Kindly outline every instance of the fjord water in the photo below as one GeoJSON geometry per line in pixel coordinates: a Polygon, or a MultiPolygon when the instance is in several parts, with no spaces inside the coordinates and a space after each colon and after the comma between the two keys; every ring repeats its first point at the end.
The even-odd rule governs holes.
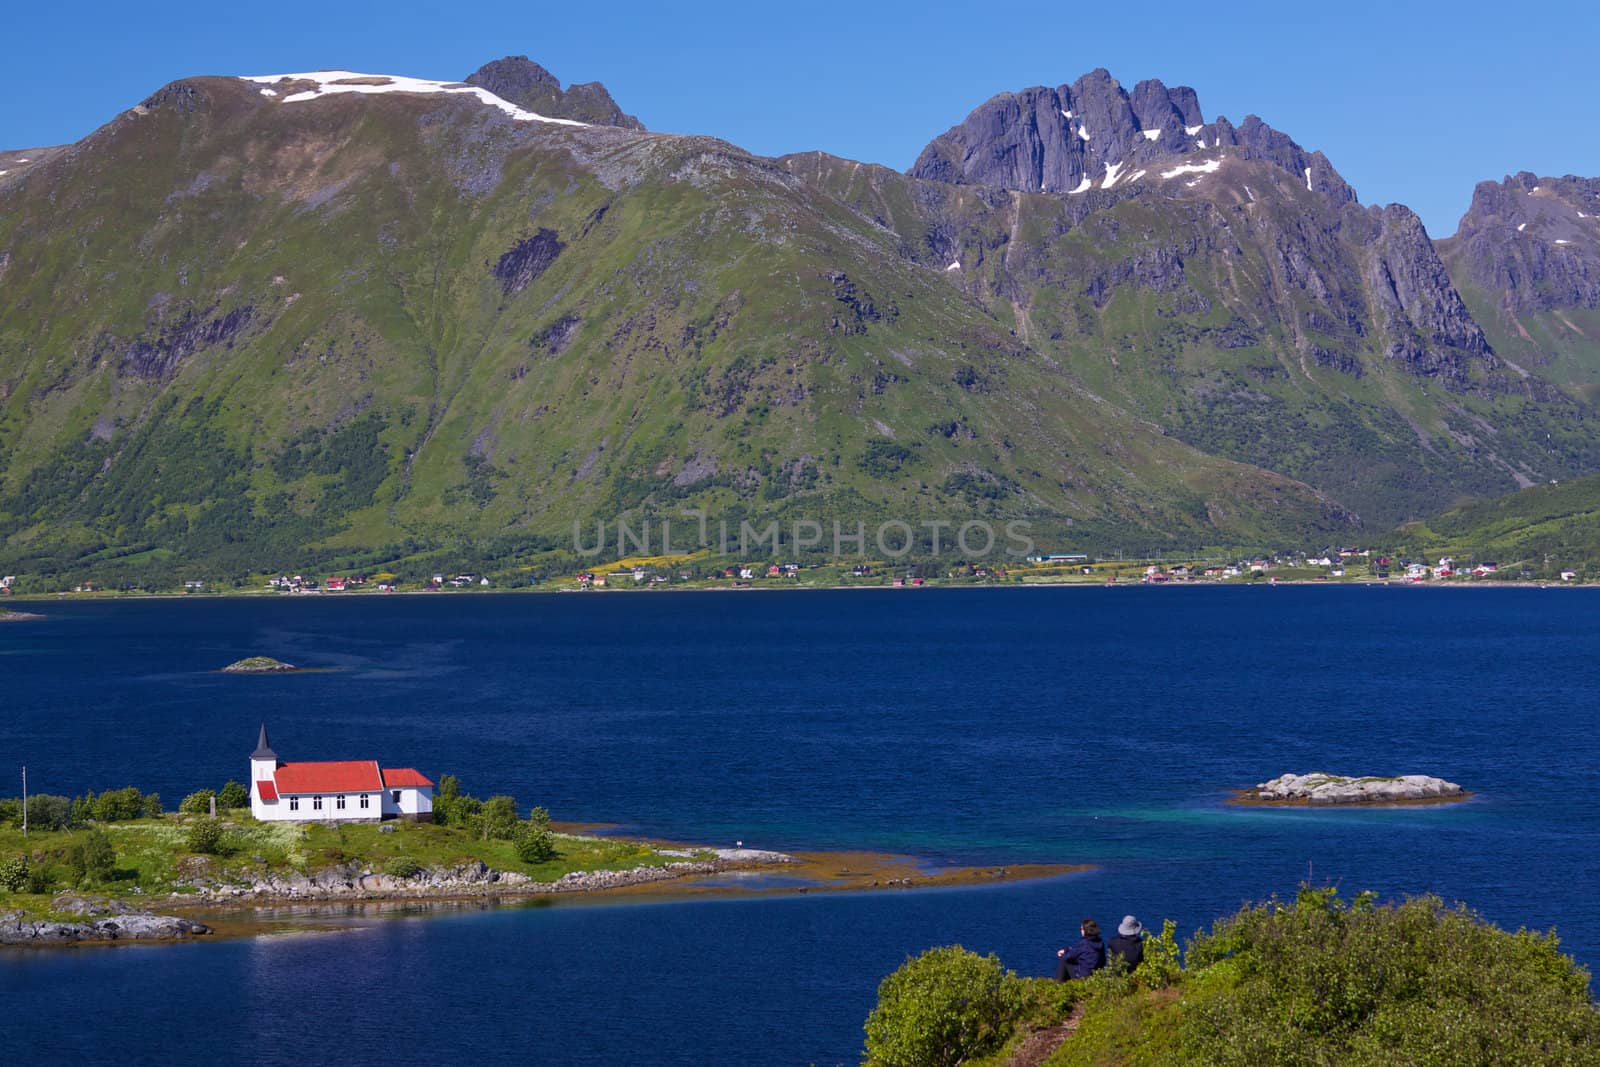
{"type": "Polygon", "coordinates": [[[1058,879],[969,889],[689,901],[579,902],[433,912],[316,933],[167,946],[0,954],[8,1046],[20,1062],[216,1063],[223,1056],[267,1063],[389,1058],[490,1063],[852,1063],[878,980],[912,952],[955,941],[1041,975],[1080,917],[1175,919],[1184,935],[1246,901],[1291,893],[1305,877],[1391,896],[1434,891],[1506,926],[1554,927],[1582,963],[1600,963],[1600,820],[1593,807],[1600,746],[1600,600],[1584,590],[1257,587],[390,597],[48,603],[46,621],[0,627],[0,770],[28,764],[31,789],[65,794],[135,783],[173,803],[188,790],[244,776],[260,721],[283,759],[374,757],[549,807],[557,819],[610,822],[657,836],[775,848],[865,848],[913,853],[931,863],[1091,863],[1095,870],[1058,879]],[[1479,794],[1466,805],[1353,811],[1261,810],[1225,806],[1228,790],[1292,770],[1429,774],[1457,781],[1479,794]],[[331,671],[268,677],[219,676],[214,669],[252,653],[331,671]]]}

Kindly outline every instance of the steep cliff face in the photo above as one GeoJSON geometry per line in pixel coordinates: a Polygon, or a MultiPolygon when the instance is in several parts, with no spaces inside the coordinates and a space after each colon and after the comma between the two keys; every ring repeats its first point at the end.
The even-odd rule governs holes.
{"type": "Polygon", "coordinates": [[[1485,292],[1497,295],[1505,308],[1515,311],[1547,311],[1559,308],[1592,308],[1600,306],[1600,179],[1543,178],[1524,172],[1499,182],[1481,182],[1450,246],[1453,261],[1464,280],[1485,292]]]}
{"type": "Polygon", "coordinates": [[[1355,194],[1321,153],[1308,153],[1292,140],[1251,115],[1237,128],[1225,118],[1205,122],[1195,90],[1185,86],[1169,88],[1157,79],[1139,82],[1129,94],[1105,69],[1098,69],[1070,84],[1053,88],[1035,87],[995,96],[968,115],[965,121],[928,144],[908,173],[920,179],[1031,192],[1079,193],[1133,181],[1135,173],[1165,164],[1165,170],[1203,153],[1229,149],[1236,158],[1268,161],[1339,201],[1355,200],[1355,194]]]}
{"type": "Polygon", "coordinates": [[[1480,182],[1455,235],[1436,244],[1455,284],[1496,350],[1513,363],[1513,372],[1537,374],[1557,382],[1587,398],[1600,399],[1600,178],[1540,177],[1524,171],[1500,182],[1480,182]]]}
{"type": "Polygon", "coordinates": [[[1474,321],[1450,279],[1418,216],[1402,205],[1389,205],[1382,213],[1380,230],[1369,257],[1368,281],[1383,338],[1385,357],[1400,361],[1417,374],[1439,378],[1453,388],[1462,389],[1472,384],[1474,369],[1484,372],[1483,385],[1499,385],[1498,364],[1480,326],[1474,321]]]}
{"type": "Polygon", "coordinates": [[[646,129],[638,119],[623,112],[604,85],[598,82],[574,84],[563,90],[559,80],[542,66],[525,56],[512,56],[493,61],[481,67],[465,79],[466,83],[484,88],[505,100],[534,112],[552,117],[636,130],[646,129]]]}

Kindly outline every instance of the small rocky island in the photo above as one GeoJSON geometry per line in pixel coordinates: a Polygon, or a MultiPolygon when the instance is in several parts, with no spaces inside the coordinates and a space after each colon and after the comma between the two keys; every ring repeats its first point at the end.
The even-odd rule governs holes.
{"type": "Polygon", "coordinates": [[[1315,772],[1307,774],[1288,773],[1235,794],[1234,802],[1247,804],[1330,805],[1414,803],[1446,803],[1468,799],[1470,795],[1457,784],[1435,777],[1414,774],[1391,777],[1345,776],[1315,772]]]}
{"type": "Polygon", "coordinates": [[[36,614],[0,608],[0,622],[15,622],[37,620],[42,619],[44,616],[36,614]]]}
{"type": "Polygon", "coordinates": [[[260,674],[293,672],[302,669],[292,664],[289,664],[267,656],[252,656],[237,661],[223,668],[221,673],[246,674],[260,674]]]}
{"type": "Polygon", "coordinates": [[[0,946],[36,946],[119,941],[163,941],[180,940],[212,933],[211,928],[202,923],[178,916],[155,914],[119,900],[63,894],[50,901],[50,909],[55,917],[31,917],[22,910],[0,911],[0,946]]]}

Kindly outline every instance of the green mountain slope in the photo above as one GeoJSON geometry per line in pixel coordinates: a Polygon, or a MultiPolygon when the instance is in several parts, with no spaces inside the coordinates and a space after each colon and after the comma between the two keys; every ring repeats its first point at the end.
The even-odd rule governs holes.
{"type": "Polygon", "coordinates": [[[1407,547],[1430,553],[1451,554],[1463,559],[1492,560],[1501,563],[1506,573],[1515,574],[1523,567],[1544,578],[1569,568],[1593,576],[1596,562],[1600,560],[1600,475],[1535,487],[1496,499],[1456,508],[1400,531],[1407,547]]]}
{"type": "Polygon", "coordinates": [[[1521,375],[1497,357],[1456,295],[1416,218],[1403,208],[1369,209],[1314,191],[1273,163],[1222,155],[1215,170],[1164,182],[1157,177],[1075,197],[922,182],[888,171],[811,153],[785,159],[786,166],[901,238],[903,254],[948,272],[957,286],[1109,402],[1160,424],[1194,447],[1301,479],[1351,508],[1375,529],[1439,510],[1466,496],[1491,496],[1545,479],[1593,470],[1600,461],[1594,414],[1586,403],[1539,374],[1521,375]]]}
{"type": "Polygon", "coordinates": [[[1351,521],[1332,499],[1288,477],[1202,452],[1107,395],[1033,330],[1014,331],[1014,316],[905,252],[904,240],[784,168],[710,139],[516,120],[468,95],[353,93],[291,101],[308,87],[199,77],[173,84],[84,140],[0,181],[0,560],[27,573],[127,575],[184,563],[226,575],[293,567],[317,558],[384,559],[436,551],[518,553],[570,544],[573,520],[666,518],[694,506],[713,517],[835,520],[1032,518],[1057,536],[1102,544],[1249,543],[1323,534],[1351,521]]]}

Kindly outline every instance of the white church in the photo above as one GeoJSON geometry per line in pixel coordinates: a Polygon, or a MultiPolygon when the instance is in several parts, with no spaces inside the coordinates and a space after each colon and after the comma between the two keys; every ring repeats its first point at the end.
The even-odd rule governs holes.
{"type": "Polygon", "coordinates": [[[433,816],[433,782],[412,768],[382,768],[376,760],[363,760],[292,763],[281,761],[269,746],[266,728],[262,724],[257,748],[251,755],[251,814],[261,821],[329,822],[376,821],[394,818],[431,823],[433,816]]]}

